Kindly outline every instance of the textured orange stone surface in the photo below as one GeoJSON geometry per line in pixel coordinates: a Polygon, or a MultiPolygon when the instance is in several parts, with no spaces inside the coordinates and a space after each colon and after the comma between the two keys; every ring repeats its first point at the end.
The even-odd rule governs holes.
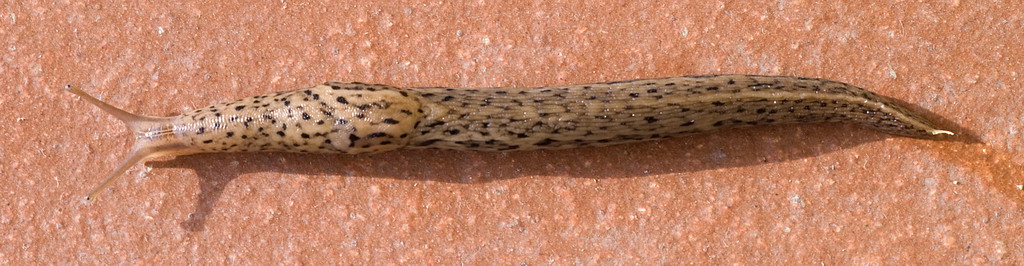
{"type": "Polygon", "coordinates": [[[5,1],[0,4],[0,118],[3,136],[0,140],[0,263],[57,262],[115,263],[192,262],[286,262],[535,264],[712,262],[721,263],[975,263],[1024,264],[1024,93],[1024,34],[1022,1],[835,1],[824,4],[808,1],[339,1],[332,3],[174,3],[162,1],[5,1]],[[742,73],[822,77],[852,83],[907,102],[968,137],[934,141],[891,137],[850,125],[815,125],[755,128],[634,145],[559,151],[492,153],[422,150],[363,156],[270,154],[214,154],[162,159],[135,167],[93,204],[80,201],[125,154],[132,140],[120,122],[59,88],[70,82],[129,111],[162,116],[241,97],[314,85],[329,80],[350,80],[406,86],[538,86],[710,73],[742,73]]]}

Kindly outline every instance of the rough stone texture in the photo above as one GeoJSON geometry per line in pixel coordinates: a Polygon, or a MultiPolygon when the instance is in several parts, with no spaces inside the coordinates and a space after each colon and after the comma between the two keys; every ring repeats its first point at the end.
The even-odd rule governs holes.
{"type": "Polygon", "coordinates": [[[0,120],[3,128],[0,143],[0,263],[55,262],[113,263],[209,262],[486,263],[646,263],[689,262],[809,264],[823,263],[1024,264],[1024,115],[1021,73],[1024,69],[1024,7],[1021,1],[864,1],[817,3],[813,1],[397,1],[243,4],[130,1],[89,2],[71,1],[5,1],[0,4],[0,85],[0,120]],[[152,115],[167,115],[246,96],[310,86],[329,80],[350,80],[406,86],[537,86],[710,73],[745,73],[813,76],[849,82],[907,102],[967,136],[944,142],[895,138],[845,124],[754,128],[636,145],[557,151],[490,153],[419,150],[365,156],[270,154],[211,154],[159,160],[135,167],[92,205],[80,201],[124,155],[131,141],[121,123],[59,88],[70,82],[125,109],[152,115]]]}

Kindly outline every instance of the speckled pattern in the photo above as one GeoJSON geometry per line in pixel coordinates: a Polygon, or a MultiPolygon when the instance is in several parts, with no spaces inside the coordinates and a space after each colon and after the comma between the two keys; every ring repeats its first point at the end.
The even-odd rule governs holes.
{"type": "Polygon", "coordinates": [[[1024,1],[630,1],[626,0],[392,1],[25,1],[0,1],[0,229],[0,264],[237,264],[638,265],[659,264],[820,265],[1023,265],[1024,253],[1024,84],[1024,1]],[[67,83],[129,112],[166,117],[251,96],[312,87],[334,79],[400,87],[523,88],[724,73],[817,77],[866,88],[958,135],[935,140],[896,137],[856,125],[831,123],[754,127],[608,147],[504,152],[409,149],[359,155],[292,153],[210,153],[156,158],[129,167],[122,177],[90,204],[81,200],[132,147],[134,138],[115,117],[62,90],[67,83]]]}
{"type": "Polygon", "coordinates": [[[393,150],[405,146],[409,141],[414,128],[420,124],[423,114],[420,102],[404,89],[389,86],[354,83],[331,82],[311,88],[256,96],[194,110],[171,119],[176,136],[180,136],[187,147],[197,152],[299,152],[359,154],[393,150]]]}
{"type": "Polygon", "coordinates": [[[929,122],[878,95],[844,83],[810,78],[737,75],[715,75],[654,79],[648,79],[579,85],[532,88],[496,88],[480,89],[416,88],[412,91],[422,98],[427,113],[422,127],[418,128],[410,146],[493,151],[570,148],[604,146],[759,125],[831,122],[852,122],[892,134],[928,138],[944,133],[929,122]]]}
{"type": "Polygon", "coordinates": [[[70,87],[70,91],[122,119],[135,134],[137,141],[128,157],[88,199],[107,186],[130,165],[158,155],[183,155],[214,152],[280,152],[361,154],[389,151],[404,147],[491,151],[505,151],[605,146],[760,125],[835,122],[855,122],[890,134],[927,138],[952,132],[937,129],[929,122],[876,94],[844,83],[813,78],[740,75],[710,75],[535,88],[458,89],[441,87],[408,89],[384,85],[332,82],[312,88],[255,96],[198,109],[177,116],[157,118],[132,114],[70,87]]]}
{"type": "Polygon", "coordinates": [[[437,87],[408,89],[376,84],[330,82],[316,87],[251,97],[198,109],[173,117],[159,118],[166,125],[157,125],[135,132],[140,142],[170,138],[181,145],[161,145],[180,150],[175,154],[188,154],[207,152],[298,152],[355,154],[395,150],[404,146],[466,150],[500,151],[568,148],[603,146],[760,125],[832,122],[853,122],[891,134],[930,139],[946,132],[935,128],[931,123],[876,94],[844,83],[811,78],[739,75],[715,75],[626,81],[552,87],[463,89],[437,87]]]}

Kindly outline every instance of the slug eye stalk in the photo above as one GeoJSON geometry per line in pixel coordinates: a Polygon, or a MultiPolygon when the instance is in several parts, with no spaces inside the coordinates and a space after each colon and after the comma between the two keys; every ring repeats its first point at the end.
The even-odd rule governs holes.
{"type": "Polygon", "coordinates": [[[128,130],[132,132],[135,138],[135,142],[125,159],[113,170],[107,176],[104,181],[89,193],[84,200],[88,202],[94,200],[99,193],[109,187],[116,180],[123,175],[125,171],[134,165],[147,159],[165,155],[174,155],[187,154],[188,147],[175,138],[171,130],[173,117],[153,117],[134,114],[120,109],[94,97],[70,84],[65,86],[65,90],[78,96],[124,122],[128,130]]]}

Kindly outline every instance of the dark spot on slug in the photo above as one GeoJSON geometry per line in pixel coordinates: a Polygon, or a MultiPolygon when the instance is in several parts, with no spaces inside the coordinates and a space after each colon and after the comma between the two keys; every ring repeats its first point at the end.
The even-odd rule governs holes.
{"type": "Polygon", "coordinates": [[[440,139],[432,139],[420,143],[419,146],[428,146],[440,141],[440,139]]]}
{"type": "Polygon", "coordinates": [[[534,145],[539,146],[546,146],[551,144],[555,142],[555,140],[548,138],[545,139],[540,141],[534,144],[534,145]]]}

